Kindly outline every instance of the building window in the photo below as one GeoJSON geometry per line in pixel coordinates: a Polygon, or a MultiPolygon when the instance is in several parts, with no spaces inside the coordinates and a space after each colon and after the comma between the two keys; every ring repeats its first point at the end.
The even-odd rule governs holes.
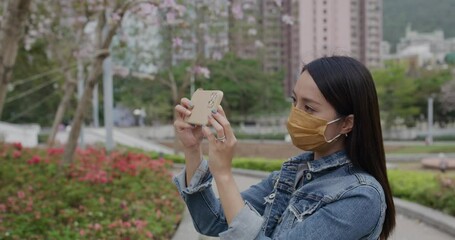
{"type": "Polygon", "coordinates": [[[323,48],[325,50],[327,50],[327,45],[324,45],[323,48]]]}
{"type": "Polygon", "coordinates": [[[326,14],[327,12],[326,8],[325,10],[324,8],[323,13],[326,14]]]}
{"type": "Polygon", "coordinates": [[[325,35],[323,38],[324,41],[327,41],[327,37],[325,35]]]}
{"type": "Polygon", "coordinates": [[[324,32],[327,32],[327,28],[325,26],[323,29],[324,32]]]}
{"type": "Polygon", "coordinates": [[[325,17],[323,20],[324,23],[327,23],[327,19],[325,17]]]}
{"type": "Polygon", "coordinates": [[[328,1],[324,0],[323,3],[325,5],[328,3],[326,2],[328,1]]]}

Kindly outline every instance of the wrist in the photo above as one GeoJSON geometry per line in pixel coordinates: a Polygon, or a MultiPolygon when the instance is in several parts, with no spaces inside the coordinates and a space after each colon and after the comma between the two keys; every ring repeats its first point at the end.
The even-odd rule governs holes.
{"type": "Polygon", "coordinates": [[[198,154],[202,154],[202,151],[201,146],[202,145],[198,144],[190,147],[185,147],[183,148],[183,152],[186,156],[188,154],[193,155],[198,154]]]}
{"type": "Polygon", "coordinates": [[[219,183],[230,182],[234,180],[234,179],[233,175],[231,171],[228,171],[224,172],[217,172],[213,173],[212,171],[212,174],[216,182],[219,183]]]}
{"type": "Polygon", "coordinates": [[[201,153],[201,144],[196,144],[191,146],[185,147],[183,149],[184,154],[196,154],[201,153]]]}

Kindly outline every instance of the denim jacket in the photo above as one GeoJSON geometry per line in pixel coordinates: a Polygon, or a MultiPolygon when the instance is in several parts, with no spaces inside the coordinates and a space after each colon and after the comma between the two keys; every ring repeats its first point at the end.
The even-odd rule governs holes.
{"type": "Polygon", "coordinates": [[[284,162],[280,171],[273,172],[265,179],[241,193],[245,206],[228,226],[220,201],[215,196],[211,187],[212,176],[209,171],[207,161],[203,160],[186,188],[185,182],[185,170],[175,177],[174,181],[191,214],[195,228],[199,233],[210,236],[219,236],[223,239],[334,239],[378,239],[381,232],[385,216],[386,205],[383,189],[374,177],[353,166],[343,150],[317,160],[313,160],[313,153],[303,153],[284,162]]]}

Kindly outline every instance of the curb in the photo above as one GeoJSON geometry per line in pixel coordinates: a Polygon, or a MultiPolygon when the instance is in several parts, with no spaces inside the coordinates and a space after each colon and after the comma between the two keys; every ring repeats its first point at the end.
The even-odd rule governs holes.
{"type": "Polygon", "coordinates": [[[455,217],[448,215],[436,210],[415,203],[400,199],[394,198],[395,207],[397,212],[402,214],[410,218],[417,219],[426,224],[442,231],[450,235],[455,237],[455,217]]]}
{"type": "MultiPolygon", "coordinates": [[[[455,218],[449,215],[433,209],[423,206],[419,204],[393,197],[394,201],[396,212],[401,214],[409,218],[416,219],[430,226],[440,230],[450,235],[455,237],[455,218]]],[[[235,174],[245,176],[253,177],[261,179],[266,177],[271,173],[262,171],[241,169],[233,168],[232,171],[235,174]]],[[[184,164],[174,164],[174,168],[182,169],[184,166],[184,164]]]]}

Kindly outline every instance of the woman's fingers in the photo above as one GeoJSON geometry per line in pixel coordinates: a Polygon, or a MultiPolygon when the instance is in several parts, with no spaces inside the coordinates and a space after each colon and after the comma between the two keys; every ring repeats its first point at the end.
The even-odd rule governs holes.
{"type": "Polygon", "coordinates": [[[224,138],[225,136],[225,132],[223,126],[219,125],[221,124],[216,121],[218,120],[216,120],[211,116],[209,116],[209,122],[211,125],[215,130],[217,134],[217,138],[224,138]]]}
{"type": "Polygon", "coordinates": [[[219,105],[217,111],[218,109],[218,111],[222,116],[226,117],[226,115],[224,111],[224,110],[221,105],[219,105]]]}
{"type": "Polygon", "coordinates": [[[210,143],[214,143],[215,141],[215,137],[209,127],[205,126],[202,126],[202,131],[204,136],[207,138],[210,143]]]}
{"type": "Polygon", "coordinates": [[[221,107],[217,109],[220,111],[221,108],[222,114],[221,112],[212,112],[212,115],[213,117],[223,128],[227,138],[232,140],[235,139],[235,136],[233,132],[230,124],[226,117],[225,118],[224,112],[221,107]]]}
{"type": "Polygon", "coordinates": [[[175,106],[175,111],[177,112],[177,116],[179,119],[183,119],[191,115],[191,111],[190,111],[194,106],[190,100],[186,98],[182,98],[179,104],[175,106]]]}
{"type": "Polygon", "coordinates": [[[187,98],[182,98],[180,102],[180,104],[188,109],[192,109],[194,106],[191,101],[187,98]]]}
{"type": "Polygon", "coordinates": [[[188,123],[181,120],[176,120],[174,123],[174,127],[179,130],[189,129],[193,129],[194,127],[194,126],[188,123]]]}
{"type": "Polygon", "coordinates": [[[179,114],[177,114],[179,118],[183,120],[184,118],[189,116],[191,115],[191,111],[186,108],[180,104],[175,106],[175,111],[179,114]]]}

